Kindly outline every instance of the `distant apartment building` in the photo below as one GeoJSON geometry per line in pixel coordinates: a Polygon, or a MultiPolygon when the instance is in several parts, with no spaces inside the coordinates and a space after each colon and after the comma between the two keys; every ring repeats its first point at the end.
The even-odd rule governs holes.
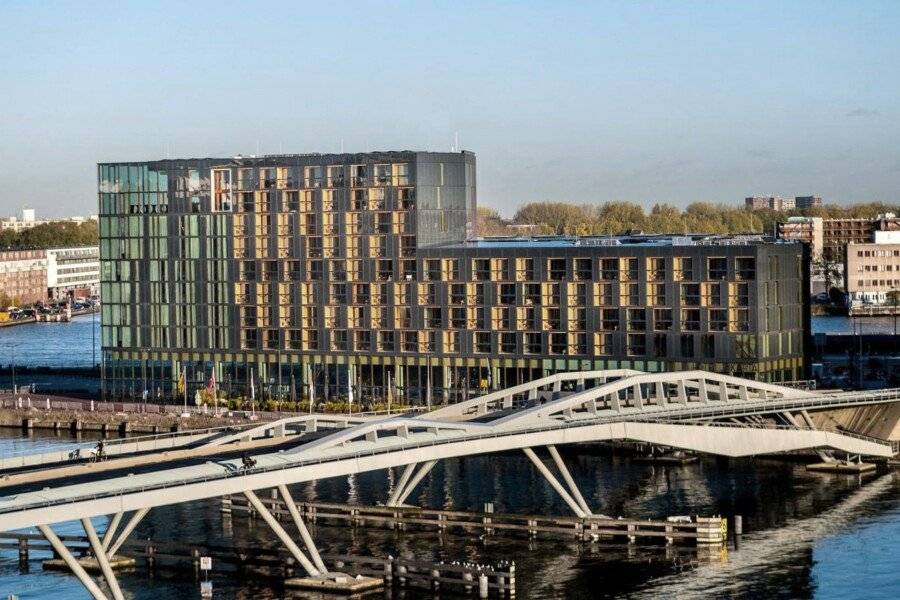
{"type": "Polygon", "coordinates": [[[818,207],[821,207],[823,203],[821,197],[815,196],[798,196],[794,198],[795,209],[806,209],[818,207]]]}
{"type": "Polygon", "coordinates": [[[846,246],[845,263],[847,301],[852,309],[863,306],[892,306],[896,302],[900,305],[900,296],[895,297],[894,294],[900,294],[900,240],[896,232],[880,232],[889,235],[879,235],[879,240],[872,243],[851,243],[846,246]]]}
{"type": "Polygon", "coordinates": [[[0,293],[4,294],[13,302],[19,304],[26,304],[44,300],[47,295],[47,259],[45,250],[11,250],[9,251],[0,251],[0,293]]]}
{"type": "Polygon", "coordinates": [[[745,203],[746,207],[755,210],[764,210],[766,209],[779,211],[786,210],[794,209],[794,203],[793,199],[785,198],[778,196],[755,196],[745,198],[745,203]]]}
{"type": "Polygon", "coordinates": [[[350,384],[371,398],[390,381],[408,399],[421,401],[430,382],[438,398],[458,398],[485,385],[499,388],[563,370],[632,368],[653,371],[701,368],[773,381],[804,378],[808,327],[807,252],[802,244],[779,242],[761,237],[650,236],[471,239],[475,218],[475,156],[470,153],[378,152],[173,160],[99,165],[103,361],[105,394],[117,397],[150,388],[170,395],[179,373],[187,372],[189,393],[203,386],[213,372],[224,391],[247,394],[253,376],[258,390],[287,396],[290,385],[303,397],[315,386],[317,395],[344,394],[350,384]]]}
{"type": "Polygon", "coordinates": [[[11,230],[17,232],[33,228],[39,225],[56,222],[63,222],[82,223],[91,220],[97,221],[96,215],[85,217],[79,216],[56,219],[37,219],[35,209],[26,208],[21,211],[20,216],[12,216],[0,218],[0,230],[11,230]]]}
{"type": "Polygon", "coordinates": [[[843,262],[845,249],[848,244],[873,243],[877,231],[900,231],[900,220],[893,213],[886,213],[871,219],[857,218],[847,218],[825,219],[818,217],[791,217],[778,225],[778,238],[799,241],[809,244],[811,248],[811,255],[815,258],[819,257],[830,262],[843,262]]]}
{"type": "Polygon", "coordinates": [[[88,246],[86,247],[56,248],[47,250],[47,294],[50,299],[82,298],[91,296],[99,293],[100,270],[99,253],[99,246],[88,246]]]}
{"type": "Polygon", "coordinates": [[[786,211],[797,209],[806,209],[822,206],[822,199],[817,196],[798,196],[794,198],[788,198],[777,196],[754,196],[745,198],[745,206],[750,209],[755,210],[763,210],[786,211]]]}

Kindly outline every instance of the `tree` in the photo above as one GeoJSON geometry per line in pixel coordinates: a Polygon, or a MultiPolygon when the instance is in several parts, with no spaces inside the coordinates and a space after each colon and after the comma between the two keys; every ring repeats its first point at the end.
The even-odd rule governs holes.
{"type": "Polygon", "coordinates": [[[41,249],[57,247],[97,245],[99,241],[97,222],[91,220],[80,223],[72,222],[54,222],[39,224],[32,228],[23,230],[17,233],[9,230],[0,232],[0,248],[19,249],[41,249]]]}

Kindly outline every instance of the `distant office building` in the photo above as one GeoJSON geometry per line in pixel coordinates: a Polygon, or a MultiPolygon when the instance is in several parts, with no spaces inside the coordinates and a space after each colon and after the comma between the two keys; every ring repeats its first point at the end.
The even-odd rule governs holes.
{"type": "Polygon", "coordinates": [[[88,217],[77,216],[58,219],[36,219],[36,210],[28,208],[23,208],[19,217],[15,216],[0,218],[0,230],[11,230],[17,232],[32,228],[39,225],[56,222],[63,222],[82,223],[91,220],[97,221],[97,216],[93,215],[88,217]]]}
{"type": "Polygon", "coordinates": [[[26,304],[44,300],[47,294],[47,265],[46,252],[42,250],[14,250],[12,251],[0,251],[0,293],[4,294],[15,303],[26,304]]]}
{"type": "Polygon", "coordinates": [[[796,209],[806,209],[818,207],[821,207],[823,203],[821,197],[815,196],[797,196],[794,200],[794,204],[796,209]]]}
{"type": "Polygon", "coordinates": [[[102,337],[105,394],[116,396],[158,388],[169,395],[180,373],[187,369],[189,393],[205,385],[213,371],[222,390],[247,395],[252,374],[258,393],[303,397],[315,388],[318,399],[356,389],[356,398],[383,395],[388,379],[406,399],[422,401],[430,381],[437,398],[457,399],[484,387],[502,387],[558,371],[628,367],[652,371],[701,368],[775,381],[806,377],[804,355],[808,325],[806,247],[760,237],[626,236],[611,238],[471,238],[476,215],[475,156],[470,153],[375,152],[366,154],[304,155],[101,164],[99,170],[102,337]]]}
{"type": "Polygon", "coordinates": [[[47,250],[47,295],[52,299],[80,298],[87,297],[99,293],[100,266],[98,245],[85,247],[57,248],[47,250]]]}

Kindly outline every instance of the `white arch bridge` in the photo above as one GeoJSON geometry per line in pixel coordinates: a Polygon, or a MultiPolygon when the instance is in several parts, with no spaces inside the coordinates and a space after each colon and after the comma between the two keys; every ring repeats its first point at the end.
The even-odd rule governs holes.
{"type": "Polygon", "coordinates": [[[821,393],[700,371],[650,374],[626,369],[557,374],[421,414],[380,417],[312,415],[284,419],[231,432],[219,430],[165,439],[166,454],[149,452],[152,440],[132,440],[102,465],[72,464],[57,456],[31,457],[20,464],[38,466],[0,478],[0,521],[0,531],[36,526],[95,598],[123,598],[109,561],[146,513],[154,507],[233,494],[244,494],[312,578],[335,577],[324,565],[286,486],[291,484],[403,466],[402,474],[386,495],[386,505],[401,505],[440,459],[521,449],[575,514],[584,518],[594,515],[557,450],[558,445],[605,441],[628,441],[733,457],[816,449],[825,460],[832,460],[830,453],[888,458],[898,453],[897,443],[845,431],[816,429],[810,412],[900,403],[900,390],[821,393]],[[107,589],[101,589],[48,525],[76,519],[81,520],[107,589]],[[277,488],[291,511],[301,544],[272,516],[253,490],[277,488]],[[108,514],[111,520],[101,540],[89,518],[108,514]],[[235,453],[252,447],[254,466],[247,468],[235,453]],[[551,460],[547,464],[537,454],[545,449],[551,460]],[[56,484],[33,489],[36,482],[56,484]],[[124,526],[120,526],[126,514],[132,511],[124,526]],[[139,452],[129,456],[127,446],[139,452]],[[215,461],[217,454],[232,454],[215,461]]]}

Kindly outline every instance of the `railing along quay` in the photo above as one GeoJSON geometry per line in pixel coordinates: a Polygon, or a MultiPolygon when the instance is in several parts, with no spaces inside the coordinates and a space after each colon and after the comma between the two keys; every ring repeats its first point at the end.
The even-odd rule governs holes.
{"type": "MultiPolygon", "coordinates": [[[[488,503],[486,512],[454,511],[403,506],[397,507],[301,502],[296,507],[308,522],[331,521],[358,526],[375,525],[402,530],[413,526],[440,532],[456,529],[466,532],[479,531],[488,536],[499,533],[520,534],[535,538],[539,533],[585,540],[617,539],[633,543],[640,539],[668,544],[692,542],[698,545],[722,545],[727,541],[727,520],[719,517],[670,517],[665,520],[650,520],[615,518],[597,515],[588,517],[524,515],[494,513],[492,505],[488,503]]],[[[229,514],[236,512],[252,516],[255,512],[243,496],[222,497],[222,513],[229,514]]],[[[291,517],[288,508],[280,498],[260,497],[263,503],[278,519],[291,517]]]]}

